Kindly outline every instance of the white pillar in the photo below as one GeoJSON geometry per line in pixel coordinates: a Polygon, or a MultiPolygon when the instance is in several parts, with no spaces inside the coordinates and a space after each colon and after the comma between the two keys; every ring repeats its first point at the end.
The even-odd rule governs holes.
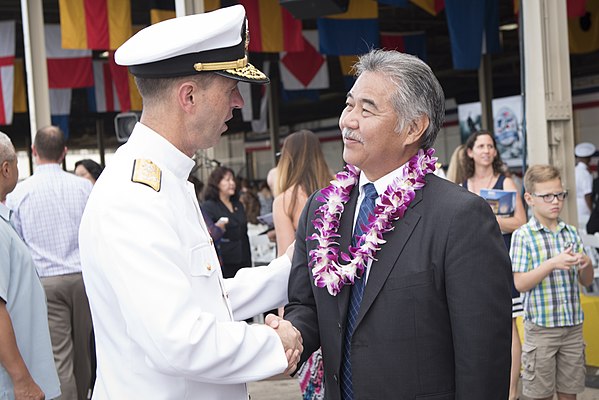
{"type": "Polygon", "coordinates": [[[537,0],[535,1],[522,1],[523,24],[526,102],[525,100],[528,165],[543,163],[555,165],[560,171],[564,187],[572,194],[566,202],[561,216],[567,223],[577,226],[574,166],[575,168],[572,114],[571,87],[569,57],[566,0],[537,0]]]}
{"type": "Polygon", "coordinates": [[[23,27],[25,60],[27,81],[29,115],[30,117],[31,141],[33,143],[36,133],[38,129],[51,124],[48,77],[46,59],[44,25],[42,0],[21,0],[21,7],[23,27]]]}

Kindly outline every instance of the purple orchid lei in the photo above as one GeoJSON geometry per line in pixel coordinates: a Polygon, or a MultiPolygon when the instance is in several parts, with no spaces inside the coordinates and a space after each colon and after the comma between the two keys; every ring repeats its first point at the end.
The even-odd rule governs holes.
{"type": "Polygon", "coordinates": [[[312,221],[317,231],[306,239],[318,241],[318,246],[309,253],[314,282],[317,287],[326,287],[329,293],[334,296],[340,292],[343,286],[354,284],[354,279],[362,277],[369,259],[376,260],[374,255],[386,241],[383,238],[383,234],[394,229],[393,222],[403,217],[407,208],[415,196],[415,191],[425,186],[424,176],[435,171],[437,158],[432,156],[436,152],[432,148],[425,151],[421,149],[403,166],[400,174],[376,200],[374,214],[369,217],[369,222],[364,234],[357,240],[356,247],[349,246],[348,253],[340,252],[337,240],[340,236],[337,232],[339,227],[339,220],[350,197],[350,192],[359,179],[360,169],[347,163],[343,171],[339,172],[329,186],[321,191],[322,196],[316,198],[323,203],[316,211],[317,218],[312,221]],[[339,257],[346,263],[341,265],[339,257]]]}

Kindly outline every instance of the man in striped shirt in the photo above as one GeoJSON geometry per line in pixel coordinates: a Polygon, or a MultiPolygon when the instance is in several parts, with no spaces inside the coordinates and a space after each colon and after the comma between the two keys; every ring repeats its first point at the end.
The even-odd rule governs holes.
{"type": "Polygon", "coordinates": [[[29,249],[46,294],[48,307],[48,319],[55,361],[60,381],[63,400],[87,399],[92,385],[91,356],[92,338],[92,325],[89,306],[83,283],[79,251],[78,232],[83,212],[92,187],[91,181],[62,170],[61,165],[67,151],[64,133],[57,126],[47,126],[36,133],[32,149],[36,164],[34,174],[19,184],[7,198],[7,205],[13,212],[12,222],[17,232],[29,249]]]}
{"type": "Polygon", "coordinates": [[[534,399],[552,399],[555,391],[560,400],[576,400],[576,394],[584,391],[585,375],[583,338],[582,333],[583,313],[581,307],[578,283],[587,286],[593,281],[593,270],[590,258],[584,253],[582,243],[575,227],[564,223],[559,218],[567,193],[563,188],[558,169],[549,165],[536,165],[529,168],[524,177],[526,203],[533,209],[533,217],[524,225],[513,233],[510,253],[515,286],[524,296],[524,313],[525,327],[522,363],[524,368],[522,372],[523,394],[534,399]]]}

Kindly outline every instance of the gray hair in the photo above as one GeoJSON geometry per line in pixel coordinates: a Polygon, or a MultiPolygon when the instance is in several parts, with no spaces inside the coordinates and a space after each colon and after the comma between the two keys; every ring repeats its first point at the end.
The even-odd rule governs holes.
{"type": "Polygon", "coordinates": [[[6,161],[15,161],[16,157],[15,149],[12,143],[10,138],[4,133],[0,131],[0,165],[6,161]]]}
{"type": "Polygon", "coordinates": [[[445,112],[445,101],[442,87],[428,65],[416,57],[395,51],[389,51],[377,49],[359,57],[358,62],[353,66],[358,77],[364,72],[382,73],[388,77],[394,86],[391,101],[398,115],[399,121],[395,131],[399,132],[423,114],[429,117],[429,125],[421,140],[421,148],[426,149],[432,147],[444,120],[445,112]]]}

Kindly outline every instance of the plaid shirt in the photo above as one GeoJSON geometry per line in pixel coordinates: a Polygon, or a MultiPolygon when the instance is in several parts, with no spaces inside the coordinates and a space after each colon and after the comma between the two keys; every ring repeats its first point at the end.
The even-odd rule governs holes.
{"type": "MultiPolygon", "coordinates": [[[[554,270],[537,285],[529,291],[524,293],[524,319],[544,327],[554,327],[573,326],[583,323],[583,314],[580,302],[577,268],[569,270],[554,270]]],[[[535,269],[543,262],[559,254],[571,243],[575,243],[574,251],[583,251],[583,245],[575,227],[566,224],[560,220],[556,232],[551,231],[539,223],[537,219],[532,217],[529,222],[515,231],[512,236],[510,252],[513,272],[524,273],[535,269]]]]}
{"type": "Polygon", "coordinates": [[[33,175],[17,185],[14,191],[7,196],[6,204],[13,212],[11,220],[16,231],[29,248],[37,270],[40,277],[46,277],[81,272],[78,237],[79,224],[88,198],[92,188],[91,182],[70,173],[64,172],[58,164],[43,164],[37,166],[33,175]]]}

